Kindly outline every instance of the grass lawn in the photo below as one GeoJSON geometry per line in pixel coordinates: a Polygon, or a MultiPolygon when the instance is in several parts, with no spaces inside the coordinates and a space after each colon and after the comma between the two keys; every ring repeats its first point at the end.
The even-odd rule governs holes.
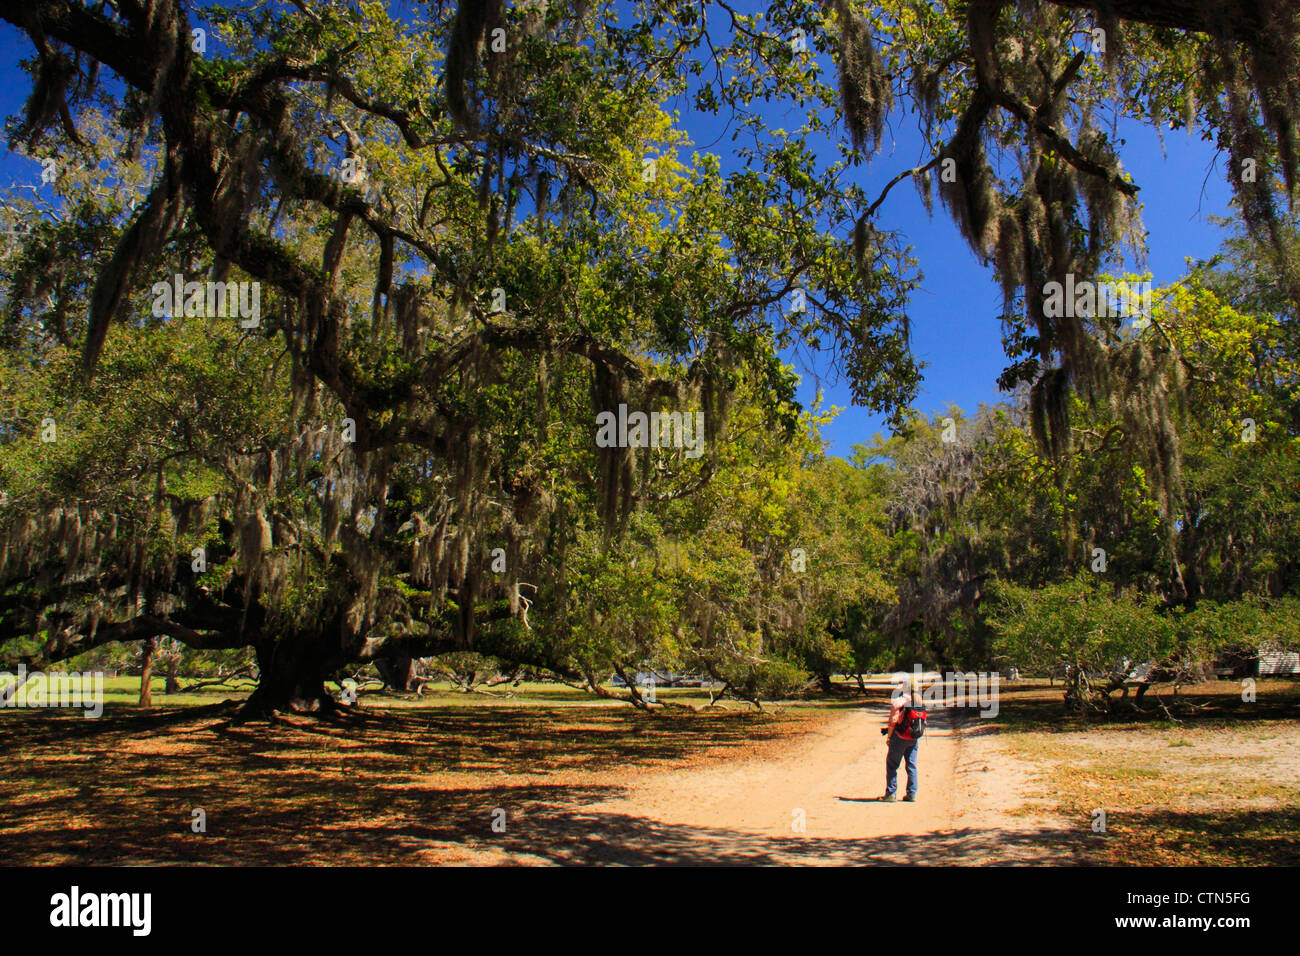
{"type": "MultiPolygon", "coordinates": [[[[361,693],[363,705],[386,710],[422,709],[434,705],[457,706],[530,706],[541,703],[575,706],[614,706],[578,689],[554,682],[522,682],[518,685],[503,685],[479,692],[464,692],[446,683],[429,684],[421,695],[378,692],[376,682],[371,682],[361,693]]],[[[247,678],[216,687],[203,687],[193,691],[186,690],[198,681],[181,677],[179,693],[165,694],[165,678],[154,677],[151,682],[152,706],[161,708],[207,705],[227,700],[243,700],[253,691],[255,683],[247,678]]],[[[140,676],[106,677],[103,682],[105,707],[135,707],[139,701],[140,676]]],[[[709,693],[694,687],[672,688],[658,687],[656,691],[656,700],[701,706],[709,702],[709,693]]],[[[779,709],[817,707],[821,702],[811,700],[783,702],[773,705],[779,709]]],[[[730,701],[725,704],[730,708],[749,708],[746,704],[730,701]]],[[[336,692],[340,689],[336,683],[326,682],[327,689],[336,692]]],[[[25,697],[21,688],[16,699],[21,704],[25,697]]]]}

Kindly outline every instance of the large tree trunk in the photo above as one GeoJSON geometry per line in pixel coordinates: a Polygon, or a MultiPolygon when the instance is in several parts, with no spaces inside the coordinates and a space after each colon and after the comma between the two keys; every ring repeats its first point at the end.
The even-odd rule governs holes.
{"type": "Polygon", "coordinates": [[[374,663],[386,685],[389,689],[400,692],[411,692],[414,675],[414,661],[411,657],[403,655],[391,659],[383,658],[376,659],[374,663]]]}
{"type": "Polygon", "coordinates": [[[139,705],[142,709],[151,707],[151,685],[153,658],[156,639],[151,637],[142,642],[142,666],[139,699],[139,705]]]}
{"type": "Polygon", "coordinates": [[[301,632],[272,640],[259,641],[256,646],[259,675],[257,688],[245,703],[242,712],[244,718],[268,717],[277,711],[315,714],[325,716],[335,712],[338,705],[324,687],[324,680],[345,663],[338,641],[328,636],[330,629],[319,631],[301,632]]]}
{"type": "Polygon", "coordinates": [[[169,695],[179,693],[179,677],[180,655],[172,647],[173,653],[168,655],[166,663],[164,693],[169,695]]]}

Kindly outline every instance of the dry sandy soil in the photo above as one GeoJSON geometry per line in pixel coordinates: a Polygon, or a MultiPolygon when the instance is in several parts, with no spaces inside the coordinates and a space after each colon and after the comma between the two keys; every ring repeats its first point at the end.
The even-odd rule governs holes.
{"type": "MultiPolygon", "coordinates": [[[[883,802],[885,742],[879,734],[886,708],[878,706],[851,710],[794,739],[779,754],[688,769],[675,774],[647,773],[632,781],[623,795],[583,807],[595,827],[603,817],[642,821],[641,827],[664,834],[659,862],[709,860],[721,863],[834,864],[893,863],[955,864],[1065,862],[1069,856],[1062,821],[1023,810],[1030,803],[1030,766],[1005,754],[995,739],[954,727],[953,710],[934,712],[919,754],[920,791],[916,802],[883,802]]],[[[899,768],[899,794],[905,789],[905,773],[899,768]]]]}
{"type": "Polygon", "coordinates": [[[411,864],[454,863],[793,864],[1066,862],[1069,826],[1022,808],[1031,803],[1029,763],[1006,754],[994,736],[952,726],[954,711],[934,710],[920,753],[921,788],[917,803],[877,801],[884,787],[883,703],[777,718],[750,715],[643,717],[620,710],[499,708],[374,716],[360,728],[304,723],[235,727],[213,711],[120,716],[102,723],[30,714],[0,727],[5,773],[0,781],[0,858],[13,863],[411,864]],[[195,806],[207,813],[207,833],[195,834],[190,825],[195,806]],[[504,812],[505,833],[491,828],[498,808],[504,812]]]}
{"type": "Polygon", "coordinates": [[[1294,716],[1298,685],[1274,681],[1256,703],[1242,703],[1231,686],[1207,685],[1196,690],[1205,709],[1195,721],[1120,722],[1089,727],[1061,714],[1058,688],[1009,688],[1000,718],[982,721],[967,711],[935,708],[920,753],[921,786],[917,803],[882,803],[886,692],[756,714],[749,710],[639,713],[621,705],[529,699],[416,701],[384,697],[340,723],[293,718],[270,724],[232,725],[233,705],[161,707],[151,712],[120,704],[96,721],[46,710],[0,713],[0,863],[167,864],[744,864],[979,863],[1232,865],[1300,862],[1300,736],[1294,716]],[[1089,815],[1099,806],[1109,814],[1106,833],[1091,833],[1089,815]],[[206,833],[191,829],[194,808],[206,812],[206,833]]]}

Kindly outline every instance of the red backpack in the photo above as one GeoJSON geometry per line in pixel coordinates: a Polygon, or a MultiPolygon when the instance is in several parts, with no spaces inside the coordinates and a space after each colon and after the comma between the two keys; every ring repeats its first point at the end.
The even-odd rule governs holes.
{"type": "Polygon", "coordinates": [[[909,698],[909,703],[903,707],[902,713],[896,728],[896,732],[902,739],[918,740],[924,735],[928,714],[923,702],[920,706],[914,706],[909,698]]]}

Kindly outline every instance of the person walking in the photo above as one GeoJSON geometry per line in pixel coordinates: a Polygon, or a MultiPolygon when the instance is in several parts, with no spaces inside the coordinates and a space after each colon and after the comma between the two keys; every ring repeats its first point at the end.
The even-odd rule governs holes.
{"type": "Polygon", "coordinates": [[[907,778],[905,801],[915,802],[918,786],[917,756],[920,736],[924,733],[927,716],[918,678],[913,676],[908,679],[907,690],[896,696],[892,703],[887,726],[880,731],[887,739],[888,748],[886,758],[886,792],[881,799],[885,802],[896,801],[897,775],[900,762],[905,762],[907,778]]]}

